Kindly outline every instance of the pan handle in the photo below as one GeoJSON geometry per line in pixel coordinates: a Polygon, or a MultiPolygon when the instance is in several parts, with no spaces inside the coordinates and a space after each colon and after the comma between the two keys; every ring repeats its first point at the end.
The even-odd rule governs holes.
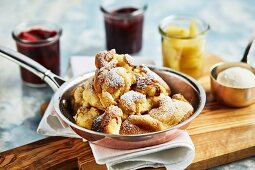
{"type": "Polygon", "coordinates": [[[22,67],[28,70],[33,73],[37,76],[41,78],[43,80],[55,91],[66,81],[62,79],[62,78],[56,75],[49,70],[44,67],[35,61],[20,53],[5,47],[1,46],[0,47],[0,56],[1,56],[15,62],[16,63],[22,67]]]}
{"type": "Polygon", "coordinates": [[[245,50],[242,58],[241,61],[242,62],[250,64],[249,62],[251,61],[249,61],[251,58],[252,53],[254,53],[255,43],[255,38],[251,40],[246,47],[246,49],[245,50]]]}

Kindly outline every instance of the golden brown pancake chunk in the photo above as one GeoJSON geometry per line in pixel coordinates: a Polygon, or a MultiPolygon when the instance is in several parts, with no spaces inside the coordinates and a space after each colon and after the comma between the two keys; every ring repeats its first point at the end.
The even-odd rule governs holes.
{"type": "Polygon", "coordinates": [[[173,100],[168,96],[161,96],[161,98],[159,102],[159,107],[157,108],[152,109],[149,113],[150,116],[160,121],[165,125],[169,127],[173,126],[179,123],[185,119],[185,118],[189,117],[190,113],[193,113],[193,108],[190,103],[189,103],[185,101],[174,99],[173,100]]]}
{"type": "Polygon", "coordinates": [[[103,70],[96,75],[95,79],[97,79],[94,83],[95,91],[100,100],[100,101],[105,108],[111,105],[116,105],[118,100],[122,94],[130,90],[131,86],[132,85],[134,80],[132,74],[127,72],[123,67],[115,67],[117,68],[113,68],[110,70],[103,70]]]}
{"type": "Polygon", "coordinates": [[[87,129],[91,129],[93,121],[100,115],[100,113],[98,109],[92,107],[90,108],[84,107],[80,107],[77,112],[77,113],[74,117],[75,120],[78,125],[87,129]]]}
{"type": "Polygon", "coordinates": [[[125,93],[120,97],[119,104],[120,107],[126,115],[137,114],[141,114],[151,109],[151,105],[147,99],[146,100],[146,95],[143,94],[132,90],[125,93]]]}
{"type": "Polygon", "coordinates": [[[160,94],[169,95],[170,95],[171,92],[169,87],[164,81],[164,80],[146,66],[142,65],[139,65],[134,71],[136,82],[134,85],[133,89],[144,94],[145,94],[150,97],[159,96],[160,94]]]}
{"type": "Polygon", "coordinates": [[[140,134],[149,133],[151,132],[145,129],[143,129],[138,126],[131,123],[130,121],[126,120],[122,123],[120,130],[120,134],[125,135],[129,135],[140,134]]]}
{"type": "Polygon", "coordinates": [[[94,77],[93,77],[91,78],[90,78],[85,82],[83,87],[84,89],[82,93],[83,105],[83,106],[88,107],[92,107],[90,106],[97,108],[101,110],[104,110],[104,108],[95,92],[93,84],[94,80],[94,77]]]}
{"type": "Polygon", "coordinates": [[[142,129],[146,130],[150,132],[153,132],[163,130],[165,129],[165,126],[161,123],[163,122],[161,122],[156,119],[155,119],[148,114],[144,114],[146,115],[130,115],[127,120],[131,123],[137,126],[142,129]]]}
{"type": "Polygon", "coordinates": [[[119,134],[119,131],[121,126],[122,120],[121,118],[123,114],[122,110],[119,107],[112,105],[106,109],[100,125],[99,131],[109,134],[119,134]]]}

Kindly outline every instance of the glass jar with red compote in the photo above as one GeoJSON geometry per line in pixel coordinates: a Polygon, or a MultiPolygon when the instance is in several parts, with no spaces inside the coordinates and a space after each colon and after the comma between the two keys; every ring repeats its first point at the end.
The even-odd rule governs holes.
{"type": "MultiPolygon", "coordinates": [[[[54,73],[58,75],[60,74],[60,37],[62,33],[62,29],[55,24],[47,21],[31,21],[22,23],[16,27],[12,33],[12,36],[16,42],[17,51],[25,55],[39,63],[54,73]]],[[[44,81],[43,81],[38,77],[32,73],[20,67],[21,75],[22,81],[23,79],[24,84],[35,87],[40,87],[46,85],[44,81]]]]}
{"type": "Polygon", "coordinates": [[[105,30],[106,36],[106,44],[107,50],[114,49],[119,53],[125,53],[132,54],[137,53],[141,50],[142,46],[143,23],[144,21],[144,13],[148,5],[136,0],[119,0],[111,1],[107,1],[103,2],[100,8],[104,15],[105,30]]]}

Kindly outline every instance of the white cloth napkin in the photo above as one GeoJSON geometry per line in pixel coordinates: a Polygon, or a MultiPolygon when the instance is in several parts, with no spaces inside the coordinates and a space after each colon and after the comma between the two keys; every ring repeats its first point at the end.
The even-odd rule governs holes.
{"type": "MultiPolygon", "coordinates": [[[[89,143],[96,161],[99,164],[106,164],[108,169],[113,170],[130,170],[142,168],[147,167],[164,167],[167,169],[176,169],[174,170],[184,169],[190,164],[194,158],[195,152],[194,146],[187,132],[185,131],[176,138],[166,143],[159,145],[148,147],[136,149],[128,150],[112,149],[89,143]]],[[[51,136],[60,136],[80,138],[77,134],[75,134],[69,126],[59,118],[53,107],[53,102],[52,99],[38,127],[37,132],[44,135],[51,136]]],[[[66,78],[70,78],[95,69],[94,66],[94,57],[86,57],[76,56],[70,58],[70,68],[66,74],[66,78]]],[[[153,60],[149,60],[146,58],[140,57],[135,58],[135,64],[155,64],[153,60]]]]}
{"type": "Polygon", "coordinates": [[[124,150],[107,148],[93,144],[90,144],[95,159],[98,164],[106,164],[108,169],[113,170],[131,170],[148,167],[158,168],[159,167],[164,167],[168,170],[179,170],[184,169],[191,163],[194,158],[195,152],[194,146],[187,132],[185,131],[176,138],[168,142],[159,145],[148,147],[136,149],[128,150],[124,150]]]}
{"type": "Polygon", "coordinates": [[[82,138],[73,132],[73,131],[66,123],[59,118],[57,114],[54,110],[53,105],[53,99],[52,99],[49,104],[41,120],[37,129],[37,133],[48,136],[62,136],[67,137],[82,138]]]}

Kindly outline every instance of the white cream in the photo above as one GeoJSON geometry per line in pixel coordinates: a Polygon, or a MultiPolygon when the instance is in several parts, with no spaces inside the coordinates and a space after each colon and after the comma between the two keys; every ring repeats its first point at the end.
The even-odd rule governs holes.
{"type": "Polygon", "coordinates": [[[250,70],[240,67],[231,67],[219,73],[217,77],[217,81],[222,84],[229,87],[242,88],[246,88],[255,87],[255,77],[254,72],[253,74],[250,70]]]}

